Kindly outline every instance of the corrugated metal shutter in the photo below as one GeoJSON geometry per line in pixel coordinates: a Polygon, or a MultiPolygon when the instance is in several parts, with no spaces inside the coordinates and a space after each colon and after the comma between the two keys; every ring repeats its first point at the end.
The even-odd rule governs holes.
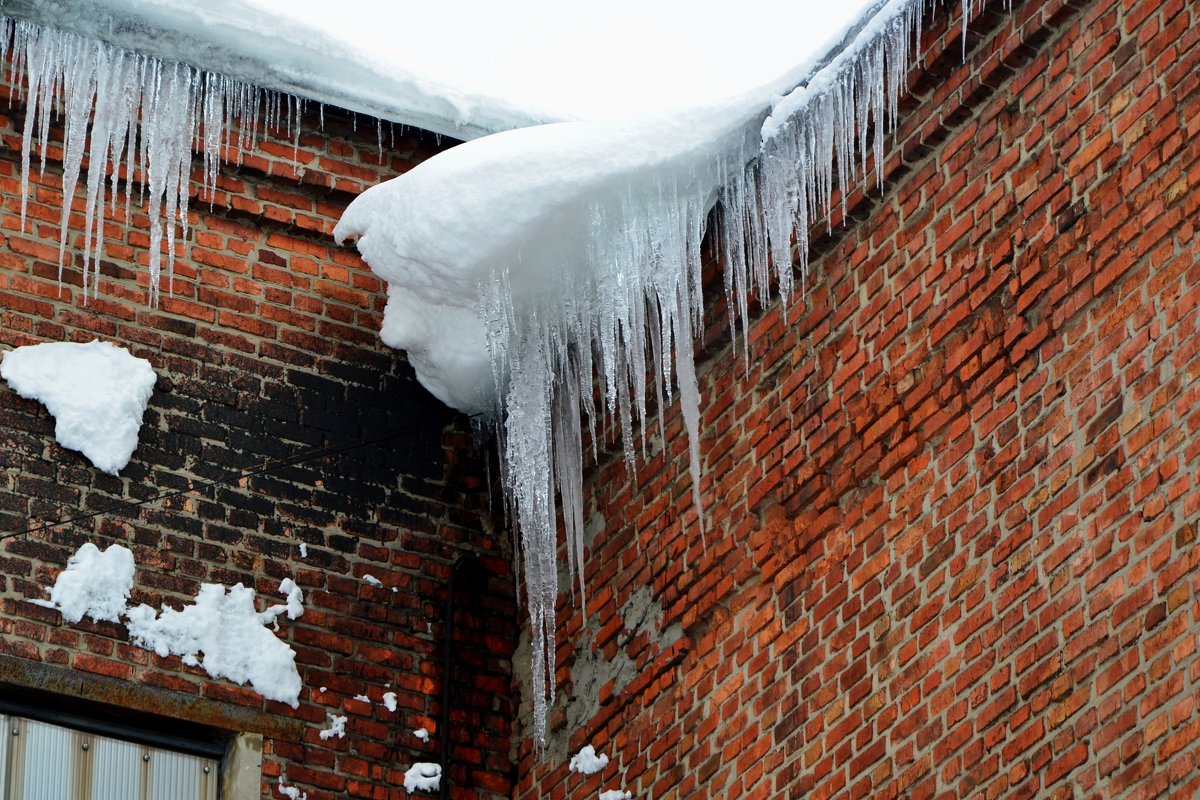
{"type": "Polygon", "coordinates": [[[24,800],[61,800],[80,797],[75,791],[81,742],[77,740],[76,732],[60,727],[26,719],[12,718],[9,789],[9,797],[24,800]]]}
{"type": "Polygon", "coordinates": [[[217,775],[215,763],[198,757],[159,750],[152,753],[149,762],[150,793],[148,800],[172,800],[176,798],[195,798],[199,800],[217,800],[217,775]]]}
{"type": "Polygon", "coordinates": [[[6,798],[10,795],[7,791],[8,787],[8,756],[11,745],[10,723],[8,715],[0,714],[0,798],[6,798]]]}
{"type": "Polygon", "coordinates": [[[91,778],[91,800],[111,800],[140,799],[145,797],[145,782],[141,747],[132,743],[92,736],[91,778]]]}
{"type": "Polygon", "coordinates": [[[7,789],[6,798],[24,800],[217,800],[218,773],[219,763],[215,760],[94,735],[38,721],[0,715],[0,727],[5,738],[0,743],[0,785],[7,789]]]}

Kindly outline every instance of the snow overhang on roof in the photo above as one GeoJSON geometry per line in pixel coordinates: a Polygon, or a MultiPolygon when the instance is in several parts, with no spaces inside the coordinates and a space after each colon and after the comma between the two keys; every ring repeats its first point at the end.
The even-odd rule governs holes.
{"type": "Polygon", "coordinates": [[[443,85],[391,66],[385,68],[346,43],[304,24],[236,0],[85,0],[4,0],[0,5],[2,15],[100,40],[116,47],[182,63],[259,86],[460,139],[473,139],[493,132],[555,121],[495,98],[443,85]]]}

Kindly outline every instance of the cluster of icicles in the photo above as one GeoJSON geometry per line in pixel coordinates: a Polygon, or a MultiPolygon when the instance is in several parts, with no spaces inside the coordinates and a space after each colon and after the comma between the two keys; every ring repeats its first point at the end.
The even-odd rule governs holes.
{"type": "Polygon", "coordinates": [[[86,157],[87,163],[83,279],[84,298],[95,288],[104,246],[104,223],[107,213],[115,213],[121,172],[125,171],[126,219],[135,190],[147,206],[150,220],[149,274],[150,300],[156,304],[160,292],[163,243],[166,239],[168,282],[174,262],[176,235],[187,237],[193,151],[199,151],[203,160],[202,191],[214,189],[220,163],[229,155],[237,161],[245,148],[254,146],[260,130],[269,126],[299,136],[302,100],[178,63],[117,48],[99,41],[9,18],[0,18],[0,64],[11,57],[12,85],[26,104],[22,148],[22,223],[25,219],[35,131],[40,144],[41,168],[44,172],[52,120],[60,119],[64,130],[62,233],[59,258],[60,280],[68,235],[68,218],[86,157]],[[105,175],[110,176],[110,200],[105,203],[105,175]]]}
{"type": "MultiPolygon", "coordinates": [[[[483,288],[484,312],[501,397],[498,426],[505,496],[520,527],[531,637],[534,738],[545,741],[547,708],[555,703],[556,599],[559,592],[556,517],[563,519],[569,570],[586,614],[584,585],[583,444],[585,431],[594,449],[611,419],[620,433],[627,466],[632,471],[647,442],[648,393],[654,391],[657,410],[670,402],[675,383],[688,444],[689,470],[699,536],[705,533],[701,493],[700,400],[693,348],[696,334],[703,330],[702,241],[714,199],[702,193],[688,195],[660,185],[658,191],[628,196],[616,212],[596,221],[599,232],[585,257],[600,278],[585,307],[566,291],[556,309],[540,304],[516,313],[503,278],[483,288]],[[592,395],[598,381],[600,408],[592,395]]],[[[844,49],[805,84],[776,102],[760,128],[757,150],[714,153],[711,167],[718,175],[716,223],[731,330],[740,324],[743,342],[748,331],[750,297],[765,301],[775,291],[787,306],[797,273],[807,276],[810,223],[829,215],[834,185],[847,185],[874,160],[877,180],[882,181],[885,134],[894,129],[914,43],[919,41],[923,15],[934,8],[935,0],[888,0],[844,49]]],[[[985,0],[961,0],[965,21],[977,15],[985,0]]],[[[658,436],[664,442],[663,413],[657,414],[658,436]]]]}
{"type": "MultiPolygon", "coordinates": [[[[532,638],[535,738],[544,742],[547,705],[554,702],[555,605],[558,591],[556,518],[563,517],[571,574],[583,587],[583,440],[586,431],[594,445],[609,419],[616,423],[631,467],[645,444],[648,409],[666,407],[676,384],[687,435],[693,500],[703,530],[699,438],[700,402],[692,347],[703,317],[701,242],[714,198],[704,193],[676,195],[668,184],[649,194],[625,197],[614,219],[597,219],[598,236],[583,257],[606,277],[589,303],[566,296],[553,308],[544,304],[517,309],[502,274],[480,296],[501,399],[496,421],[506,498],[520,527],[532,638]]],[[[152,302],[158,297],[161,243],[165,226],[168,258],[173,255],[176,224],[186,233],[190,169],[194,149],[202,153],[205,188],[212,187],[224,151],[249,144],[262,124],[286,124],[298,134],[301,104],[293,97],[34,25],[4,19],[2,48],[10,48],[14,72],[26,80],[23,185],[26,189],[33,132],[39,130],[44,157],[51,117],[59,104],[65,127],[64,197],[73,197],[85,154],[88,160],[85,255],[94,282],[102,255],[105,176],[110,172],[114,204],[122,165],[130,190],[135,179],[145,185],[151,220],[150,282],[152,302]]],[[[773,286],[785,303],[793,290],[795,269],[806,274],[810,223],[829,213],[833,187],[866,170],[870,155],[882,170],[884,133],[895,126],[897,106],[923,18],[940,0],[884,0],[847,44],[804,85],[774,103],[759,132],[757,149],[712,154],[719,189],[717,218],[732,326],[739,317],[745,330],[750,297],[768,298],[773,286]]],[[[987,0],[961,0],[964,25],[987,0]]],[[[69,205],[63,204],[64,249],[69,205]]]]}

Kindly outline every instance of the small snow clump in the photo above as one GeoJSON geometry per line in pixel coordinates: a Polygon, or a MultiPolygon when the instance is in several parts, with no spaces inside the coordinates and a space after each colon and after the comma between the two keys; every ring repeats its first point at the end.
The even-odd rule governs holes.
{"type": "Polygon", "coordinates": [[[280,594],[286,595],[286,603],[272,605],[260,614],[259,617],[263,624],[271,624],[274,630],[279,631],[277,618],[285,612],[290,620],[295,620],[304,613],[303,598],[303,592],[291,578],[285,578],[281,583],[279,589],[280,594]]]}
{"type": "Polygon", "coordinates": [[[283,775],[278,776],[277,788],[281,796],[295,800],[307,800],[307,793],[293,786],[288,786],[283,783],[283,775]]]}
{"type": "Polygon", "coordinates": [[[384,693],[382,697],[382,702],[389,712],[395,712],[397,708],[397,693],[389,691],[384,693]]]}
{"type": "Polygon", "coordinates": [[[41,401],[55,419],[55,439],[65,448],[81,452],[100,470],[113,475],[126,466],[138,444],[138,433],[157,377],[149,361],[135,357],[126,350],[110,343],[94,340],[90,343],[54,342],[16,348],[6,353],[0,365],[0,376],[23,398],[41,401]]]}
{"type": "Polygon", "coordinates": [[[413,735],[420,740],[424,742],[429,742],[430,735],[427,729],[423,727],[413,730],[413,735]]]}
{"type": "Polygon", "coordinates": [[[607,755],[602,753],[597,755],[593,746],[590,744],[583,747],[580,752],[571,758],[569,765],[570,771],[578,772],[585,775],[599,772],[610,762],[607,755]]]}
{"type": "Polygon", "coordinates": [[[599,796],[599,800],[631,800],[632,796],[631,792],[618,790],[609,790],[602,792],[599,796]]]}
{"type": "Polygon", "coordinates": [[[87,542],[68,561],[66,567],[57,577],[55,583],[49,590],[50,601],[36,599],[29,602],[59,610],[67,623],[78,623],[85,615],[96,621],[118,622],[125,613],[133,582],[135,565],[132,551],[119,544],[112,544],[102,552],[94,544],[87,542]]]}
{"type": "Polygon", "coordinates": [[[417,762],[405,773],[405,790],[410,793],[417,791],[435,792],[439,789],[441,766],[435,763],[417,762]]]}
{"type": "Polygon", "coordinates": [[[327,713],[327,719],[330,727],[319,732],[320,739],[327,740],[336,736],[338,738],[344,738],[345,734],[345,726],[347,721],[347,717],[327,713]]]}
{"type": "Polygon", "coordinates": [[[370,574],[364,574],[362,579],[367,583],[375,587],[382,587],[383,585],[382,581],[370,574]]]}

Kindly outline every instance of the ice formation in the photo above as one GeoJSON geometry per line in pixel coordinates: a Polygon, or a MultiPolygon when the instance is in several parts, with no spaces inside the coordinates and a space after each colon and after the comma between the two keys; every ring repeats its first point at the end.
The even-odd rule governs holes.
{"type": "MultiPolygon", "coordinates": [[[[88,163],[84,220],[84,296],[94,290],[103,253],[105,215],[115,213],[121,172],[125,173],[126,212],[135,190],[134,180],[142,180],[151,223],[149,257],[151,299],[157,301],[160,289],[162,242],[166,240],[168,275],[173,265],[177,230],[186,235],[194,144],[202,154],[202,187],[208,191],[214,184],[223,149],[232,148],[239,156],[244,146],[256,140],[263,127],[284,128],[298,137],[302,103],[296,98],[182,64],[115,47],[102,41],[0,16],[0,64],[11,55],[14,87],[21,93],[26,106],[22,148],[22,223],[25,218],[31,157],[39,141],[44,171],[51,121],[60,118],[64,127],[63,192],[66,199],[75,196],[85,158],[88,163]],[[105,175],[110,175],[111,197],[105,202],[105,175]]],[[[64,264],[71,202],[63,203],[59,263],[64,264]]]]}
{"type": "Polygon", "coordinates": [[[156,652],[159,656],[178,655],[188,664],[201,666],[209,675],[242,684],[249,683],[256,692],[266,698],[297,707],[301,683],[294,661],[295,652],[264,626],[265,618],[273,619],[288,609],[282,604],[266,612],[257,612],[254,606],[255,591],[238,584],[228,588],[218,584],[203,584],[193,603],[179,610],[165,608],[158,612],[144,604],[129,609],[126,613],[130,642],[156,652]]]}
{"type": "MultiPolygon", "coordinates": [[[[535,736],[544,740],[546,703],[553,703],[555,604],[558,589],[556,516],[564,518],[570,572],[582,587],[582,446],[585,432],[593,444],[613,420],[631,466],[647,437],[648,412],[670,401],[674,381],[688,438],[691,485],[701,532],[704,517],[699,490],[699,399],[692,346],[703,316],[701,240],[714,205],[731,325],[745,324],[751,297],[766,301],[774,289],[786,303],[794,287],[794,270],[806,274],[809,226],[829,212],[834,186],[866,171],[871,156],[880,172],[883,136],[894,124],[914,41],[933,0],[884,0],[793,91],[774,99],[751,95],[690,113],[619,123],[565,123],[497,134],[445,152],[354,200],[334,231],[339,242],[353,235],[365,260],[390,288],[381,337],[390,345],[407,350],[418,377],[440,400],[467,413],[483,413],[493,420],[501,451],[502,481],[520,533],[532,637],[535,736]],[[593,402],[593,380],[600,386],[599,403],[593,402]]],[[[962,0],[964,17],[978,11],[982,0],[962,0]]]]}
{"type": "Polygon", "coordinates": [[[208,72],[236,77],[244,82],[303,97],[325,104],[463,139],[474,138],[494,131],[563,119],[562,114],[547,115],[436,69],[439,65],[412,57],[402,41],[424,35],[424,40],[436,39],[438,32],[396,30],[394,20],[411,27],[414,19],[413,9],[401,16],[377,2],[369,20],[354,15],[354,3],[338,5],[339,25],[328,26],[306,17],[295,3],[234,0],[80,0],[4,0],[3,14],[165,60],[185,62],[208,72]],[[391,34],[388,48],[364,46],[363,40],[382,26],[391,34]]]}
{"type": "Polygon", "coordinates": [[[135,562],[131,551],[123,546],[114,544],[102,551],[88,541],[68,561],[66,567],[57,577],[53,586],[48,589],[49,601],[37,599],[30,602],[59,610],[66,622],[74,624],[86,616],[96,621],[119,622],[126,609],[134,578],[135,562]]]}
{"type": "Polygon", "coordinates": [[[602,770],[608,765],[609,759],[607,755],[602,753],[597,755],[593,745],[589,744],[585,746],[569,760],[569,770],[583,774],[593,774],[602,770]]]}
{"type": "Polygon", "coordinates": [[[699,507],[698,399],[690,349],[701,303],[699,247],[706,215],[723,183],[741,172],[744,154],[757,146],[751,122],[761,122],[769,109],[760,101],[740,101],[691,113],[629,123],[565,123],[504,133],[459,146],[414,168],[406,177],[374,187],[352,203],[334,231],[339,240],[354,235],[369,266],[390,283],[382,335],[387,344],[405,349],[421,381],[440,399],[466,412],[489,412],[500,420],[503,476],[522,537],[528,604],[533,618],[535,695],[545,695],[545,674],[553,674],[552,645],[556,580],[556,491],[564,500],[573,575],[582,578],[581,443],[585,429],[595,436],[604,414],[619,417],[629,457],[634,456],[633,422],[645,420],[653,391],[658,404],[672,393],[667,377],[675,364],[689,433],[694,497],[699,507]],[[593,404],[592,379],[601,374],[605,391],[599,408],[593,404]],[[713,146],[733,158],[711,156],[713,146]],[[659,381],[647,382],[648,370],[657,373],[659,381]]]}
{"type": "Polygon", "coordinates": [[[81,452],[100,470],[114,475],[128,463],[138,443],[138,433],[157,377],[150,363],[111,343],[94,340],[89,343],[54,342],[16,348],[6,353],[0,364],[0,375],[21,397],[41,401],[55,418],[55,438],[62,447],[81,452]]]}
{"type": "Polygon", "coordinates": [[[320,731],[318,736],[322,740],[327,740],[335,737],[340,738],[344,738],[345,734],[345,728],[347,720],[347,716],[335,715],[327,713],[328,728],[320,731]]]}
{"type": "Polygon", "coordinates": [[[441,766],[435,763],[417,762],[405,773],[404,787],[407,792],[412,793],[419,791],[436,792],[439,788],[441,773],[441,766]]]}

